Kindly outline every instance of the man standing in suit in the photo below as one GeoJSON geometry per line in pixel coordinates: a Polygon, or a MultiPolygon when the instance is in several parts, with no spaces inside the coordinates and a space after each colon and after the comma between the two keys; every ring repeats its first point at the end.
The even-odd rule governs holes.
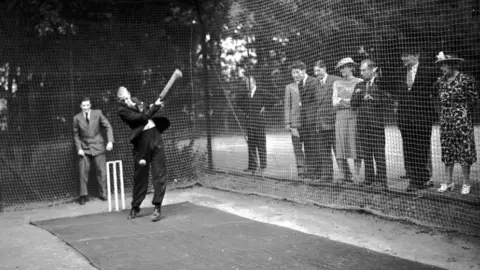
{"type": "Polygon", "coordinates": [[[294,153],[296,160],[297,170],[298,176],[304,176],[306,172],[305,167],[305,154],[303,148],[303,144],[300,138],[299,131],[298,131],[301,126],[301,110],[300,94],[298,84],[304,76],[301,70],[297,70],[296,68],[295,73],[293,69],[291,70],[294,81],[286,86],[284,98],[284,115],[285,127],[287,131],[291,132],[292,137],[292,141],[294,153]]]}
{"type": "Polygon", "coordinates": [[[265,112],[266,108],[270,107],[272,103],[265,93],[264,85],[258,84],[255,78],[252,74],[246,75],[246,82],[245,89],[246,89],[240,97],[238,103],[241,110],[244,114],[244,120],[247,135],[248,155],[248,168],[244,171],[255,172],[257,168],[257,152],[260,160],[260,172],[262,175],[267,165],[266,142],[266,134],[265,129],[266,125],[265,112]]]}
{"type": "Polygon", "coordinates": [[[432,130],[432,126],[435,120],[435,112],[433,102],[435,95],[434,83],[435,81],[435,72],[425,63],[420,60],[420,50],[417,48],[405,48],[401,57],[403,64],[406,69],[401,70],[397,73],[396,88],[392,94],[398,102],[398,125],[402,136],[403,144],[404,163],[406,175],[411,181],[407,190],[408,192],[426,188],[426,184],[430,177],[428,166],[430,151],[430,143],[432,130]]]}
{"type": "Polygon", "coordinates": [[[319,82],[319,90],[317,93],[318,96],[317,127],[319,141],[318,146],[319,147],[318,151],[321,175],[322,180],[333,182],[333,166],[332,149],[334,152],[335,132],[335,112],[333,108],[332,100],[333,90],[332,86],[334,82],[340,78],[336,76],[328,75],[326,65],[322,59],[316,62],[314,68],[314,72],[319,82]]]}
{"type": "Polygon", "coordinates": [[[165,151],[162,137],[162,133],[171,125],[168,119],[160,115],[161,110],[163,103],[161,99],[157,99],[154,104],[148,106],[138,99],[131,96],[130,92],[123,86],[118,89],[117,96],[119,103],[117,112],[120,117],[132,130],[128,138],[133,145],[134,167],[134,179],[133,196],[131,204],[132,208],[127,219],[135,219],[139,214],[141,205],[146,196],[148,188],[149,170],[150,168],[154,190],[154,194],[152,202],[155,208],[150,218],[154,222],[161,220],[161,208],[166,190],[166,166],[165,151]]]}
{"type": "Polygon", "coordinates": [[[296,81],[300,96],[300,100],[299,104],[300,110],[300,128],[298,129],[300,138],[304,145],[306,171],[305,176],[313,179],[320,178],[319,160],[316,152],[318,143],[316,129],[318,105],[317,94],[319,90],[318,86],[319,86],[318,80],[308,75],[306,71],[306,64],[300,61],[295,61],[290,67],[294,80],[296,81]]]}
{"type": "Polygon", "coordinates": [[[351,100],[351,105],[357,112],[357,143],[359,158],[364,160],[365,168],[365,183],[368,187],[375,183],[380,189],[387,189],[387,176],[385,150],[385,111],[388,105],[391,104],[389,94],[379,87],[379,79],[380,69],[372,59],[366,59],[361,62],[360,71],[364,81],[357,84],[356,89],[351,100]]]}
{"type": "Polygon", "coordinates": [[[106,201],[106,177],[106,155],[105,151],[112,151],[114,141],[112,127],[107,119],[100,110],[92,110],[90,98],[84,96],[80,105],[82,112],[74,116],[73,121],[73,126],[74,140],[79,159],[80,189],[80,197],[79,202],[81,205],[85,204],[88,194],[87,186],[91,164],[92,160],[96,168],[96,175],[99,187],[99,196],[101,200],[106,201]],[[108,142],[105,147],[105,141],[102,132],[106,130],[107,140],[108,142]]]}

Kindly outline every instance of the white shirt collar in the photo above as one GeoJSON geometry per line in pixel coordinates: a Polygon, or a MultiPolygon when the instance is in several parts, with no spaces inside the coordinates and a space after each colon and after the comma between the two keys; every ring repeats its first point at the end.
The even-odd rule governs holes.
{"type": "Polygon", "coordinates": [[[323,78],[321,80],[323,84],[326,84],[327,77],[330,75],[326,74],[325,74],[323,78]]]}
{"type": "Polygon", "coordinates": [[[305,76],[302,81],[303,81],[303,86],[304,86],[308,77],[308,76],[306,73],[305,76]]]}
{"type": "Polygon", "coordinates": [[[256,88],[258,87],[254,86],[251,88],[250,95],[250,97],[253,97],[256,91],[256,88]]]}

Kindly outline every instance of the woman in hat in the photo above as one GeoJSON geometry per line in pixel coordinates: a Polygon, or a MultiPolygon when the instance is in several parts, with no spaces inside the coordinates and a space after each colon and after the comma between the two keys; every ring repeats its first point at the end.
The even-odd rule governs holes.
{"type": "Polygon", "coordinates": [[[356,131],[356,112],[350,107],[350,101],[355,89],[356,84],[363,81],[363,80],[354,76],[353,72],[358,64],[353,61],[353,59],[348,57],[340,60],[335,68],[341,72],[342,79],[335,81],[332,86],[333,88],[333,106],[336,110],[335,133],[335,153],[340,170],[343,175],[343,181],[351,181],[358,182],[361,165],[361,159],[357,159],[355,139],[356,131]],[[353,179],[347,161],[348,157],[354,160],[354,172],[353,179]]]}
{"type": "Polygon", "coordinates": [[[464,60],[451,54],[450,55],[440,52],[437,56],[436,64],[438,64],[443,74],[437,81],[438,92],[441,106],[440,125],[440,134],[442,161],[445,165],[447,178],[441,185],[437,192],[453,191],[454,187],[452,176],[455,163],[460,163],[462,167],[463,183],[461,194],[469,194],[471,186],[470,179],[470,168],[472,164],[476,162],[476,154],[474,132],[472,117],[472,111],[475,106],[478,96],[475,87],[475,79],[469,75],[465,74],[460,71],[460,65],[464,60]]]}

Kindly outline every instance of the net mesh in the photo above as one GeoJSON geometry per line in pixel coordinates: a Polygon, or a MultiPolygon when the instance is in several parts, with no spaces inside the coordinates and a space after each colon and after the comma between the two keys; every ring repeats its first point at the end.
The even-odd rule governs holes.
{"type": "MultiPolygon", "coordinates": [[[[111,8],[116,20],[104,22],[80,21],[76,22],[77,33],[64,35],[25,35],[18,39],[4,39],[2,51],[2,89],[0,96],[2,101],[1,162],[1,191],[3,208],[31,202],[48,202],[75,198],[79,195],[78,158],[73,139],[73,117],[81,111],[80,106],[83,96],[91,99],[92,109],[100,109],[112,126],[115,140],[113,151],[107,153],[107,161],[122,160],[126,192],[132,191],[133,169],[132,146],[127,138],[130,128],[121,121],[116,112],[117,105],[116,92],[119,86],[126,86],[133,95],[148,104],[154,102],[176,68],[183,70],[183,80],[176,81],[166,102],[165,114],[173,124],[164,136],[168,170],[168,181],[175,184],[187,183],[196,177],[192,140],[195,136],[190,114],[195,94],[192,90],[192,74],[190,58],[192,31],[189,27],[166,25],[163,20],[170,12],[169,6],[153,5],[151,9],[143,8],[137,13],[125,15],[124,6],[111,8]],[[138,21],[141,12],[150,15],[148,20],[138,21]]],[[[92,166],[89,184],[90,195],[96,196],[95,168],[92,166]]],[[[11,21],[2,32],[8,34],[15,30],[11,21]]]]}
{"type": "MultiPolygon", "coordinates": [[[[474,1],[352,1],[263,1],[237,0],[196,2],[166,1],[162,4],[111,4],[107,21],[75,21],[75,34],[42,36],[25,33],[7,35],[16,31],[15,22],[4,20],[2,32],[2,78],[0,130],[1,144],[0,197],[3,208],[30,202],[47,202],[75,198],[79,192],[77,158],[73,145],[71,119],[79,110],[79,99],[86,94],[92,98],[93,108],[101,109],[113,127],[115,139],[114,150],[107,155],[108,160],[123,160],[127,191],[131,191],[133,167],[127,127],[115,113],[117,86],[124,85],[136,96],[149,103],[153,102],[175,68],[181,68],[184,78],[176,83],[166,105],[167,115],[174,125],[164,134],[169,180],[172,185],[198,182],[208,187],[286,199],[342,209],[359,209],[387,217],[411,221],[431,227],[447,228],[479,234],[479,162],[474,162],[470,169],[471,192],[467,195],[460,194],[463,177],[460,164],[455,165],[453,175],[456,184],[454,192],[438,193],[437,189],[447,176],[442,158],[440,123],[442,107],[438,97],[437,78],[443,74],[434,64],[439,51],[452,52],[465,59],[461,71],[476,78],[480,78],[479,57],[479,1],[474,1]],[[374,119],[385,136],[385,153],[388,189],[365,186],[365,160],[354,182],[346,182],[337,162],[339,141],[333,142],[334,150],[325,155],[325,139],[317,119],[299,128],[301,141],[297,142],[291,131],[285,129],[286,93],[293,81],[291,63],[303,61],[309,76],[315,79],[314,64],[323,59],[328,74],[342,77],[341,72],[334,67],[345,56],[358,63],[367,58],[374,60],[382,71],[378,87],[388,98],[381,110],[385,124],[374,119]],[[405,132],[400,130],[402,113],[409,107],[410,120],[423,119],[431,107],[436,113],[433,124],[419,124],[411,128],[414,142],[418,143],[422,131],[429,133],[410,152],[414,174],[425,173],[434,186],[414,192],[406,192],[411,180],[405,179],[405,132]],[[431,101],[420,95],[407,104],[398,85],[406,83],[406,69],[402,67],[402,53],[414,46],[420,53],[420,63],[431,67],[427,72],[419,71],[431,90],[431,101]],[[303,144],[304,165],[320,170],[308,176],[302,175],[304,167],[298,166],[300,152],[295,153],[294,142],[303,144]],[[333,166],[333,177],[321,177],[329,166],[333,166]],[[320,165],[331,158],[331,165],[320,165]]],[[[475,153],[480,144],[478,103],[471,94],[468,113],[474,123],[475,153]]],[[[303,113],[316,111],[319,95],[305,96],[299,103],[299,122],[303,113]]],[[[342,121],[336,108],[318,115],[333,114],[336,132],[345,133],[346,126],[358,127],[353,121],[342,121]]],[[[384,144],[367,128],[366,147],[374,150],[384,144]]],[[[347,159],[351,174],[356,177],[353,160],[347,159]]],[[[351,140],[355,141],[359,133],[353,129],[351,140]]],[[[352,74],[360,79],[359,65],[352,74]]]]}

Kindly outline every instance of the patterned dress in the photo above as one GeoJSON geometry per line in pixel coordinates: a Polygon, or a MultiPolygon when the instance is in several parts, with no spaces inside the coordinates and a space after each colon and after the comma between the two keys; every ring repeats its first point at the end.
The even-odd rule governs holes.
{"type": "Polygon", "coordinates": [[[474,129],[472,119],[472,112],[479,96],[476,91],[474,78],[460,72],[450,83],[445,76],[440,77],[437,82],[441,106],[440,127],[440,134],[442,158],[442,162],[447,165],[453,165],[456,163],[463,165],[471,165],[477,161],[474,134],[474,129]]]}

